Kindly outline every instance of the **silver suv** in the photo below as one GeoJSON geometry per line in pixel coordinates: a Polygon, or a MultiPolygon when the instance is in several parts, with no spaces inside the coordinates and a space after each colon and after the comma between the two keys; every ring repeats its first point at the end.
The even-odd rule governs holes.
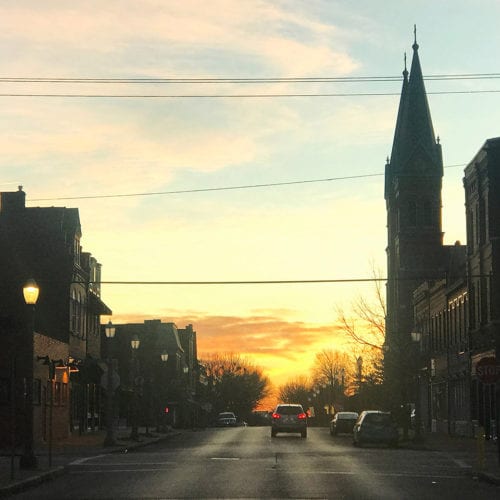
{"type": "Polygon", "coordinates": [[[307,438],[307,415],[304,411],[302,405],[298,404],[279,404],[272,414],[271,425],[271,437],[275,437],[278,432],[295,433],[300,433],[302,438],[307,438]]]}

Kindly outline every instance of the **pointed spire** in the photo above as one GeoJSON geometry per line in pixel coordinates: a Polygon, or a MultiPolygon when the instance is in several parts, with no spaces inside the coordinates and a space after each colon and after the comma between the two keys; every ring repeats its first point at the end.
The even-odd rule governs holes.
{"type": "Polygon", "coordinates": [[[406,58],[405,54],[405,66],[403,83],[397,119],[391,158],[392,173],[408,171],[412,169],[412,159],[417,154],[426,158],[426,163],[436,169],[436,174],[442,173],[442,160],[439,151],[439,146],[436,142],[419,58],[415,24],[414,33],[413,54],[410,71],[409,79],[407,79],[406,58]]]}

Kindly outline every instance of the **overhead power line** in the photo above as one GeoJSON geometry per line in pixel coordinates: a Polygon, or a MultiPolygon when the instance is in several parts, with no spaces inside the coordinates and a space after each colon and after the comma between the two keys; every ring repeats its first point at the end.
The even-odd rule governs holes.
{"type": "MultiPolygon", "coordinates": [[[[390,76],[357,76],[335,77],[180,77],[168,78],[154,77],[120,78],[106,78],[78,77],[74,78],[62,77],[0,77],[0,83],[46,83],[65,84],[69,83],[84,84],[206,84],[221,84],[298,83],[346,83],[397,82],[402,80],[402,75],[394,75],[390,76]]],[[[429,81],[478,80],[485,79],[500,79],[500,73],[463,73],[461,74],[441,74],[424,76],[424,80],[429,81]]]]}
{"type": "MultiPolygon", "coordinates": [[[[253,285],[288,284],[314,284],[349,283],[399,281],[431,281],[445,278],[446,274],[438,275],[427,275],[395,278],[391,279],[384,277],[376,278],[372,277],[368,278],[345,278],[323,279],[306,279],[284,280],[231,280],[209,281],[202,281],[198,280],[192,281],[136,281],[114,280],[95,282],[89,282],[90,284],[113,285],[209,285],[253,285]]],[[[475,274],[468,277],[472,278],[491,278],[491,274],[475,274]]],[[[468,276],[453,276],[455,279],[461,278],[465,280],[468,276]]],[[[76,284],[86,284],[86,282],[78,281],[72,281],[76,284]]]]}
{"type": "MultiPolygon", "coordinates": [[[[261,94],[257,93],[253,94],[87,94],[67,93],[63,94],[51,93],[0,93],[0,97],[18,97],[41,98],[94,98],[101,99],[105,98],[116,99],[133,99],[137,98],[150,99],[177,99],[185,98],[189,99],[206,98],[212,99],[227,98],[290,98],[313,97],[357,97],[390,96],[399,96],[400,92],[368,92],[364,93],[267,93],[261,94]]],[[[433,92],[427,90],[426,95],[478,94],[495,93],[500,93],[500,89],[490,89],[488,90],[439,91],[433,92]]]]}
{"type": "MultiPolygon", "coordinates": [[[[201,188],[181,190],[162,191],[156,192],[130,193],[126,193],[102,195],[87,195],[68,197],[34,198],[29,200],[30,202],[51,201],[73,200],[92,199],[118,198],[131,197],[156,196],[196,193],[222,191],[276,187],[291,185],[326,182],[383,176],[383,173],[375,173],[371,174],[366,174],[338,177],[292,181],[246,185],[227,186],[208,188],[201,188]]],[[[444,168],[452,168],[465,166],[465,164],[446,165],[444,168]]]]}

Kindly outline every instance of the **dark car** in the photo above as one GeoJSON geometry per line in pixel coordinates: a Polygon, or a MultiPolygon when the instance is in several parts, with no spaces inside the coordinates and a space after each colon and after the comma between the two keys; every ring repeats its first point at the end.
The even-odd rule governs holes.
{"type": "Polygon", "coordinates": [[[354,425],[356,422],[359,416],[357,412],[337,412],[334,416],[330,423],[330,435],[334,436],[340,433],[347,433],[352,434],[354,425]]]}
{"type": "Polygon", "coordinates": [[[360,415],[353,428],[353,443],[355,446],[362,445],[366,443],[383,444],[394,447],[398,445],[399,434],[396,426],[390,413],[386,412],[372,410],[370,411],[363,411],[360,415]]]}
{"type": "Polygon", "coordinates": [[[223,412],[218,415],[216,422],[216,425],[220,427],[236,426],[237,420],[235,414],[231,412],[223,412]]]}
{"type": "Polygon", "coordinates": [[[275,437],[279,433],[300,433],[302,438],[307,438],[307,415],[304,411],[302,405],[298,404],[279,404],[273,412],[271,416],[271,437],[275,437]]]}

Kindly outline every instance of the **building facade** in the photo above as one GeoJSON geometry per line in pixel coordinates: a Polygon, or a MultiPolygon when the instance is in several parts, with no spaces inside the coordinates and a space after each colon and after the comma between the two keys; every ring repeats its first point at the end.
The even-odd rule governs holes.
{"type": "Polygon", "coordinates": [[[87,367],[100,357],[100,315],[112,313],[100,298],[100,266],[90,254],[81,252],[81,230],[78,209],[61,207],[25,207],[25,192],[20,187],[17,192],[0,192],[0,321],[8,346],[0,356],[0,374],[4,387],[4,404],[0,406],[0,418],[5,425],[0,425],[0,440],[11,440],[14,433],[19,442],[25,433],[22,423],[14,430],[8,415],[14,406],[20,423],[27,418],[26,412],[33,412],[33,435],[36,442],[45,439],[48,434],[47,406],[52,401],[58,402],[60,408],[53,413],[55,426],[52,430],[55,436],[63,438],[73,431],[85,432],[89,427],[89,414],[94,415],[97,426],[100,403],[96,374],[87,367]],[[28,310],[22,295],[22,288],[27,279],[34,279],[39,286],[39,297],[35,306],[28,310]],[[32,382],[33,409],[29,409],[23,396],[23,384],[32,382]],[[12,366],[11,359],[15,352],[16,366],[12,366]]]}
{"type": "Polygon", "coordinates": [[[471,359],[472,409],[471,418],[475,424],[484,427],[487,436],[498,435],[499,424],[500,384],[494,377],[483,378],[478,375],[478,366],[487,359],[496,361],[500,360],[500,173],[500,137],[487,140],[465,169],[464,182],[467,232],[467,269],[469,330],[471,359]]]}
{"type": "Polygon", "coordinates": [[[442,230],[441,215],[441,193],[443,169],[441,147],[435,136],[426,94],[418,52],[419,47],[415,39],[413,46],[413,56],[409,75],[405,65],[403,73],[403,83],[391,155],[385,166],[385,192],[388,238],[387,251],[387,273],[388,277],[386,295],[387,306],[385,352],[385,365],[386,379],[391,388],[392,406],[405,404],[412,400],[414,389],[414,353],[411,336],[414,325],[413,291],[424,280],[437,278],[443,275],[442,230]]]}
{"type": "Polygon", "coordinates": [[[488,139],[465,169],[464,180],[467,244],[443,245],[441,223],[441,181],[443,170],[440,143],[435,141],[418,55],[418,46],[415,39],[410,77],[404,69],[403,84],[391,157],[387,162],[385,176],[385,192],[388,236],[387,257],[388,272],[385,356],[385,376],[396,401],[416,403],[418,425],[425,431],[474,436],[478,427],[484,428],[486,436],[495,437],[499,428],[500,385],[498,381],[500,350],[500,281],[498,274],[500,263],[500,138],[488,139]]]}
{"type": "Polygon", "coordinates": [[[197,354],[196,333],[190,324],[184,329],[180,329],[173,323],[165,323],[158,319],[135,323],[117,324],[115,338],[111,341],[104,339],[111,348],[119,378],[119,389],[117,393],[118,414],[125,423],[132,425],[133,421],[141,426],[156,427],[164,424],[179,427],[188,427],[193,425],[196,418],[197,398],[197,390],[199,379],[197,354]],[[132,349],[132,340],[139,340],[138,349],[132,349]],[[140,408],[139,416],[133,409],[140,408]]]}

